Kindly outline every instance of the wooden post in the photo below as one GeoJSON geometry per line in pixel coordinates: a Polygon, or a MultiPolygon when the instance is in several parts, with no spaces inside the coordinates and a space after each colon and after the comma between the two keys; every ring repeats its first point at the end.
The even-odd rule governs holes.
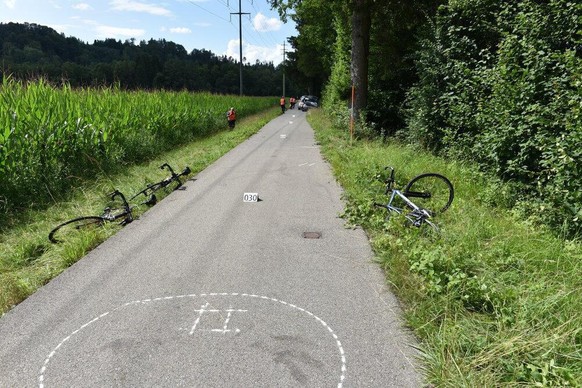
{"type": "Polygon", "coordinates": [[[351,107],[350,122],[350,144],[351,146],[353,141],[354,125],[354,109],[355,89],[355,85],[352,85],[351,107]]]}

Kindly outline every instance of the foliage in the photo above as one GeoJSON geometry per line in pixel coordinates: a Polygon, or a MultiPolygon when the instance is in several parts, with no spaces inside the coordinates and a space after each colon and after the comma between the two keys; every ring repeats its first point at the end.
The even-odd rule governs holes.
{"type": "Polygon", "coordinates": [[[10,218],[10,213],[27,206],[46,203],[65,194],[80,181],[97,174],[113,171],[124,165],[147,160],[176,146],[215,132],[226,127],[226,112],[229,106],[235,106],[240,118],[265,109],[273,105],[274,100],[270,98],[219,96],[206,93],[124,91],[112,88],[90,89],[73,89],[67,85],[59,88],[51,85],[44,80],[25,83],[5,78],[0,93],[0,207],[2,215],[0,225],[10,218]]]}
{"type": "MultiPolygon", "coordinates": [[[[123,42],[113,39],[97,40],[92,44],[87,44],[73,37],[65,37],[48,27],[35,24],[0,23],[0,53],[2,57],[2,65],[0,75],[10,75],[14,78],[26,80],[32,77],[43,77],[52,82],[60,82],[64,80],[73,87],[99,86],[116,84],[125,89],[153,89],[202,91],[227,94],[236,94],[240,92],[239,65],[233,58],[216,55],[209,51],[195,49],[189,53],[181,45],[162,39],[136,42],[132,39],[123,42]]],[[[244,91],[245,95],[264,96],[282,95],[282,67],[275,68],[272,63],[257,63],[243,65],[244,91]]],[[[286,90],[293,94],[298,94],[293,83],[288,83],[286,90]]]]}
{"type": "Polygon", "coordinates": [[[333,49],[336,38],[336,31],[331,24],[337,24],[337,20],[342,14],[342,0],[329,0],[324,2],[312,0],[268,0],[272,7],[277,9],[284,20],[288,17],[292,18],[296,25],[298,36],[289,39],[292,49],[287,53],[288,60],[285,68],[286,72],[303,90],[307,90],[307,94],[320,96],[324,85],[329,78],[333,64],[333,49]],[[290,9],[294,9],[292,15],[288,14],[290,9]]]}
{"type": "Polygon", "coordinates": [[[489,0],[449,1],[448,6],[440,8],[435,24],[426,29],[421,48],[415,57],[420,81],[409,92],[409,129],[404,132],[409,139],[450,156],[476,160],[484,169],[507,181],[514,182],[515,194],[519,209],[571,234],[579,233],[582,227],[582,169],[579,143],[582,136],[582,125],[579,117],[582,104],[582,60],[578,52],[582,27],[582,6],[565,0],[541,2],[530,0],[506,3],[489,0]]]}
{"type": "Polygon", "coordinates": [[[368,121],[375,131],[383,136],[392,135],[404,126],[404,115],[402,111],[402,107],[407,91],[418,79],[413,60],[417,47],[415,37],[420,29],[426,24],[429,16],[434,14],[438,5],[444,2],[440,0],[421,0],[412,2],[389,1],[374,3],[372,15],[372,30],[370,40],[370,76],[368,104],[366,108],[368,121]]]}
{"type": "Polygon", "coordinates": [[[332,106],[340,105],[351,98],[350,93],[351,88],[350,71],[350,60],[349,53],[351,41],[350,40],[350,31],[346,13],[339,12],[334,14],[333,20],[334,28],[336,32],[336,39],[333,46],[334,50],[333,55],[333,64],[331,68],[331,74],[324,90],[323,99],[327,105],[332,106]]]}
{"type": "Polygon", "coordinates": [[[570,241],[560,238],[517,217],[510,212],[484,202],[480,193],[496,191],[475,165],[454,162],[430,155],[419,148],[390,141],[386,144],[380,141],[358,140],[352,143],[345,132],[332,127],[324,111],[314,111],[309,116],[323,151],[344,191],[346,203],[343,217],[349,225],[361,225],[370,238],[377,260],[386,271],[388,281],[404,306],[407,323],[419,337],[428,385],[438,386],[561,386],[576,386],[582,379],[582,324],[580,292],[582,288],[582,249],[580,241],[570,241]],[[395,218],[386,223],[384,209],[374,209],[371,204],[385,199],[382,184],[375,178],[386,164],[396,167],[396,187],[403,187],[409,179],[422,172],[439,172],[451,179],[455,188],[455,199],[450,209],[435,219],[440,227],[440,234],[431,233],[430,229],[406,227],[403,220],[395,218]]]}

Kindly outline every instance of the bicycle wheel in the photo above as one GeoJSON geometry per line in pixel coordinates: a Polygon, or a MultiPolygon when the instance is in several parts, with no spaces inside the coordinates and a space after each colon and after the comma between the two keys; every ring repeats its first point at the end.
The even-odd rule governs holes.
{"type": "Polygon", "coordinates": [[[61,241],[60,239],[65,239],[67,236],[80,230],[87,230],[93,228],[97,226],[102,226],[106,220],[102,217],[96,216],[85,216],[72,219],[59,225],[52,230],[49,234],[48,239],[53,243],[57,243],[61,241]]]}
{"type": "Polygon", "coordinates": [[[448,209],[452,202],[454,197],[454,190],[451,182],[445,176],[435,173],[424,173],[413,178],[406,186],[403,191],[403,194],[420,207],[430,211],[432,215],[441,213],[448,209]]]}

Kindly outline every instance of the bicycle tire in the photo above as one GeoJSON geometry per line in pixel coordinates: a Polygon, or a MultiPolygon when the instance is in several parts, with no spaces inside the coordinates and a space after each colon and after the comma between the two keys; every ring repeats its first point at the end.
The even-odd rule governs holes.
{"type": "Polygon", "coordinates": [[[61,224],[56,227],[50,232],[48,237],[51,243],[57,243],[62,241],[57,239],[56,235],[62,239],[65,236],[75,231],[76,230],[89,228],[97,226],[101,226],[107,221],[105,218],[98,216],[85,216],[72,219],[61,224]]]}
{"type": "Polygon", "coordinates": [[[413,178],[406,186],[403,191],[403,194],[420,207],[427,210],[433,215],[442,213],[449,208],[454,198],[454,191],[453,186],[449,179],[438,173],[423,173],[413,178]]]}

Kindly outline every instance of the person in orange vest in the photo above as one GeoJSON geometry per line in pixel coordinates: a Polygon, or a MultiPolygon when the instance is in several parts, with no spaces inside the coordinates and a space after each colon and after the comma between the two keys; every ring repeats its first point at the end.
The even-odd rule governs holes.
{"type": "Polygon", "coordinates": [[[227,117],[228,123],[230,129],[234,129],[235,125],[236,117],[236,112],[234,108],[235,107],[231,107],[227,113],[227,117]]]}
{"type": "Polygon", "coordinates": [[[285,103],[286,105],[285,98],[283,95],[280,100],[280,104],[282,111],[282,113],[284,113],[286,108],[285,103]]]}
{"type": "Polygon", "coordinates": [[[290,97],[290,109],[294,109],[296,102],[296,101],[295,97],[291,96],[293,97],[290,97]]]}

